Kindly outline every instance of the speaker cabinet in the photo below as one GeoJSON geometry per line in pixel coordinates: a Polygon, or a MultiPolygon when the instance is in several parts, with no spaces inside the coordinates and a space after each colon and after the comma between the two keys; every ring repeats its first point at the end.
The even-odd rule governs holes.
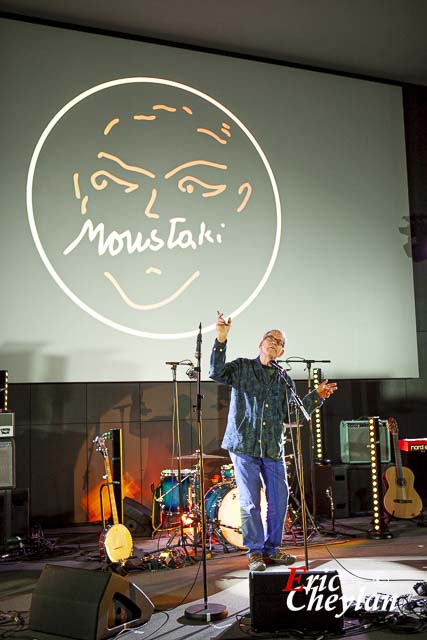
{"type": "Polygon", "coordinates": [[[0,439],[0,489],[10,489],[15,488],[15,444],[13,439],[0,439]]]}
{"type": "MultiPolygon", "coordinates": [[[[371,486],[371,467],[364,464],[358,465],[346,465],[316,466],[315,471],[316,494],[317,498],[316,502],[317,514],[331,517],[331,509],[330,500],[325,492],[329,489],[332,496],[336,518],[343,518],[357,516],[368,515],[372,513],[371,486]]],[[[382,473],[388,465],[382,464],[382,473]]]]}
{"type": "Polygon", "coordinates": [[[342,591],[338,571],[327,571],[307,570],[295,568],[289,571],[267,573],[249,572],[251,622],[252,628],[256,631],[278,632],[288,630],[294,630],[304,632],[340,632],[343,628],[343,612],[342,591]]]}
{"type": "Polygon", "coordinates": [[[124,501],[124,523],[133,536],[151,537],[153,531],[151,513],[149,509],[140,503],[125,496],[124,501]]]}
{"type": "Polygon", "coordinates": [[[10,489],[6,490],[0,490],[0,514],[3,514],[3,518],[0,518],[0,540],[7,542],[8,538],[15,537],[20,537],[25,538],[29,536],[29,489],[10,489]]]}
{"type": "Polygon", "coordinates": [[[124,629],[141,625],[150,619],[154,609],[152,602],[137,586],[118,575],[107,571],[93,571],[46,564],[33,593],[29,621],[29,630],[63,636],[79,640],[101,640],[115,635],[124,629]]]}

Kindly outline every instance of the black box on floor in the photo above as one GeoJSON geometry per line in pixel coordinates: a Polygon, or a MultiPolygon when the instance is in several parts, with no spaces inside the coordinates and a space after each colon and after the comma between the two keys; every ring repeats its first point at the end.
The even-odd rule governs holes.
{"type": "Polygon", "coordinates": [[[0,491],[0,513],[2,517],[0,517],[0,542],[7,537],[27,537],[29,534],[29,489],[6,489],[0,491]]]}
{"type": "Polygon", "coordinates": [[[286,630],[327,632],[340,632],[343,627],[343,612],[342,591],[338,571],[328,571],[306,570],[299,568],[286,571],[269,573],[249,572],[251,626],[256,631],[278,632],[286,630]]]}
{"type": "MultiPolygon", "coordinates": [[[[316,514],[331,518],[331,500],[334,504],[335,518],[341,518],[372,514],[371,491],[371,470],[370,465],[347,465],[342,464],[338,465],[315,465],[316,514]],[[328,489],[331,497],[328,497],[328,489]]],[[[382,473],[387,468],[388,464],[382,464],[382,473]]]]}
{"type": "Polygon", "coordinates": [[[37,632],[81,640],[101,640],[115,636],[125,629],[141,625],[150,619],[154,609],[154,605],[141,589],[123,577],[111,572],[98,571],[46,564],[33,592],[30,611],[28,636],[32,637],[33,632],[37,632]]]}

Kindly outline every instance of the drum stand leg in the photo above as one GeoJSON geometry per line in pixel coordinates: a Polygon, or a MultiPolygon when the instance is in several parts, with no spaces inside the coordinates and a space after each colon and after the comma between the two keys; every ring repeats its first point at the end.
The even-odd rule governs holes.
{"type": "Polygon", "coordinates": [[[177,526],[171,533],[166,544],[166,548],[177,547],[183,547],[187,556],[188,554],[186,547],[188,546],[192,546],[192,542],[190,537],[186,533],[182,531],[181,526],[177,526]],[[177,541],[174,545],[173,543],[177,536],[178,535],[177,541]]]}
{"type": "Polygon", "coordinates": [[[228,547],[227,542],[223,535],[219,525],[218,521],[207,521],[207,546],[210,551],[214,550],[213,549],[213,543],[214,537],[222,547],[224,553],[229,553],[230,551],[228,547]]]}

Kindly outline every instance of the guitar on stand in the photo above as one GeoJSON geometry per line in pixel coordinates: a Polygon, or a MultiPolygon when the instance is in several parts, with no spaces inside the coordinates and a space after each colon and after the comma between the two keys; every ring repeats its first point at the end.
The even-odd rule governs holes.
{"type": "Polygon", "coordinates": [[[395,462],[395,466],[389,467],[384,474],[384,480],[387,488],[383,499],[385,511],[393,518],[404,519],[411,519],[420,515],[423,510],[422,500],[414,487],[414,474],[409,468],[402,466],[401,453],[398,444],[398,426],[397,421],[393,418],[388,418],[388,427],[393,439],[393,443],[395,462]]]}
{"type": "Polygon", "coordinates": [[[93,441],[96,446],[96,450],[102,454],[104,462],[105,472],[104,478],[106,483],[101,486],[101,509],[104,528],[99,539],[99,550],[102,558],[112,564],[118,564],[123,566],[132,554],[133,548],[132,536],[127,527],[120,523],[119,521],[113,484],[113,480],[107,447],[105,441],[109,434],[105,434],[96,437],[93,441]],[[102,490],[107,486],[111,510],[112,524],[105,527],[104,513],[102,497],[102,490]]]}

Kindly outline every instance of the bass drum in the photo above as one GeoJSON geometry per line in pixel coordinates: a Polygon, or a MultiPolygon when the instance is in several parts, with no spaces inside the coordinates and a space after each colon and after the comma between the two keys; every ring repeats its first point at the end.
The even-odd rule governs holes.
{"type": "MultiPolygon", "coordinates": [[[[244,549],[241,528],[241,517],[238,492],[235,483],[223,482],[212,487],[205,493],[205,505],[206,519],[208,524],[213,524],[219,528],[225,540],[232,545],[240,549],[244,549]]],[[[261,490],[261,515],[265,528],[266,524],[266,519],[267,505],[264,490],[261,490]]]]}

